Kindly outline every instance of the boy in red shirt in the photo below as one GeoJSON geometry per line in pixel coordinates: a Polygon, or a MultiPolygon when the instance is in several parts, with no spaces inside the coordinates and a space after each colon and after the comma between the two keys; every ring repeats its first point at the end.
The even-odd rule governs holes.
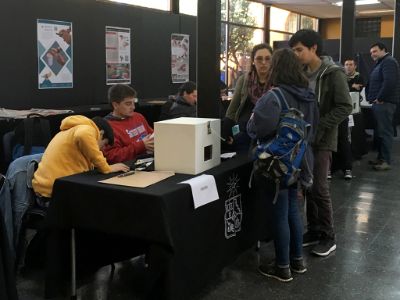
{"type": "Polygon", "coordinates": [[[154,150],[154,139],[152,135],[153,131],[142,114],[134,112],[135,106],[136,91],[128,85],[118,84],[111,87],[108,92],[109,101],[112,106],[113,110],[110,114],[105,117],[113,129],[114,133],[114,145],[105,147],[103,150],[105,156],[108,162],[113,163],[121,162],[135,159],[139,155],[155,151],[154,150]]]}

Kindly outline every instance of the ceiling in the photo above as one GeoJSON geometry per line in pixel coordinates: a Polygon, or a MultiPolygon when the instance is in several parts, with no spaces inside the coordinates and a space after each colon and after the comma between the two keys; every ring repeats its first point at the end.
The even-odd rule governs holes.
{"type": "MultiPolygon", "coordinates": [[[[319,18],[339,18],[341,15],[341,7],[331,4],[340,0],[258,0],[258,1],[266,4],[270,4],[276,7],[311,16],[319,18]]],[[[379,0],[382,2],[378,4],[356,6],[356,15],[360,17],[367,17],[387,15],[394,15],[394,0],[379,0]]]]}

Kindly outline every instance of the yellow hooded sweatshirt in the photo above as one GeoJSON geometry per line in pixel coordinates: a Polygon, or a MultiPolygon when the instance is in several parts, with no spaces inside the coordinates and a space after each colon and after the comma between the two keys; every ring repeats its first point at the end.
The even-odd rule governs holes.
{"type": "Polygon", "coordinates": [[[54,181],[58,178],[75,174],[91,170],[95,167],[102,173],[109,173],[111,169],[99,148],[100,131],[93,121],[83,116],[77,115],[66,117],[62,122],[60,127],[61,131],[53,138],[47,147],[32,181],[33,188],[36,193],[44,197],[51,197],[54,181]]]}

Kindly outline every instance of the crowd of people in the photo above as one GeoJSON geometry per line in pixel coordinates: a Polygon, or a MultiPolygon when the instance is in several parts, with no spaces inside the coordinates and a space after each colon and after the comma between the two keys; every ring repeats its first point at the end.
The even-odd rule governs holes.
{"type": "MultiPolygon", "coordinates": [[[[284,95],[289,106],[295,108],[304,114],[304,119],[310,126],[310,132],[307,137],[308,145],[306,157],[310,158],[309,167],[301,170],[310,179],[308,183],[298,181],[276,191],[276,185],[264,178],[255,178],[255,187],[262,190],[261,194],[271,207],[276,259],[271,265],[259,265],[259,273],[285,282],[293,280],[292,272],[303,273],[308,271],[303,259],[303,247],[312,246],[311,253],[324,257],[329,256],[337,248],[329,181],[333,152],[339,151],[344,179],[352,179],[352,157],[349,136],[349,116],[353,108],[350,92],[359,92],[365,85],[367,100],[371,103],[376,125],[375,130],[378,153],[376,160],[370,162],[375,171],[385,171],[391,169],[391,151],[393,136],[392,121],[399,95],[399,65],[382,43],[372,44],[370,54],[375,63],[367,84],[356,70],[356,62],[352,57],[344,61],[344,68],[335,64],[329,56],[322,55],[322,39],[316,31],[303,29],[295,33],[289,40],[289,49],[274,50],[267,44],[256,45],[251,52],[251,69],[238,79],[234,94],[223,120],[222,134],[226,140],[226,144],[236,151],[248,151],[257,143],[271,139],[277,131],[282,110],[274,90],[278,89],[284,95]],[[297,200],[299,194],[307,195],[307,230],[304,234],[297,200]],[[275,191],[278,195],[277,202],[273,201],[275,191]]],[[[70,116],[63,120],[59,132],[51,141],[45,151],[32,182],[35,193],[45,201],[51,201],[53,185],[57,178],[91,170],[95,168],[101,173],[126,172],[130,169],[124,162],[133,160],[140,156],[154,153],[154,133],[144,116],[135,111],[136,91],[128,85],[116,84],[108,90],[108,99],[113,111],[104,118],[97,117],[90,119],[83,116],[70,116]]],[[[164,106],[161,118],[196,117],[197,88],[195,82],[186,82],[180,87],[177,97],[164,106]]]]}

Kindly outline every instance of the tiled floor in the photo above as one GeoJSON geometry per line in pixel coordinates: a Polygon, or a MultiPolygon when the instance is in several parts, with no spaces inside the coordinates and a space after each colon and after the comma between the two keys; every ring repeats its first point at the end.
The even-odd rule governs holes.
{"type": "MultiPolygon", "coordinates": [[[[198,295],[191,299],[217,300],[250,299],[319,299],[328,300],[333,299],[370,300],[385,299],[400,299],[400,174],[399,170],[400,152],[400,139],[396,139],[394,153],[393,169],[385,172],[374,172],[367,163],[368,159],[374,158],[374,153],[369,153],[361,162],[354,164],[354,179],[346,182],[340,173],[335,173],[331,182],[331,187],[338,244],[336,252],[327,258],[319,258],[309,255],[305,249],[308,266],[308,272],[302,275],[297,275],[291,283],[281,283],[260,275],[257,271],[259,256],[263,260],[270,260],[273,256],[272,244],[263,244],[259,254],[252,249],[240,256],[234,264],[224,269],[221,274],[198,295]]],[[[81,286],[78,291],[81,299],[86,300],[110,299],[114,300],[131,299],[143,299],[143,263],[137,260],[118,264],[113,278],[110,277],[110,267],[102,268],[87,284],[81,286]]],[[[42,299],[43,291],[43,274],[39,271],[18,276],[18,289],[21,300],[35,300],[42,299]]]]}

